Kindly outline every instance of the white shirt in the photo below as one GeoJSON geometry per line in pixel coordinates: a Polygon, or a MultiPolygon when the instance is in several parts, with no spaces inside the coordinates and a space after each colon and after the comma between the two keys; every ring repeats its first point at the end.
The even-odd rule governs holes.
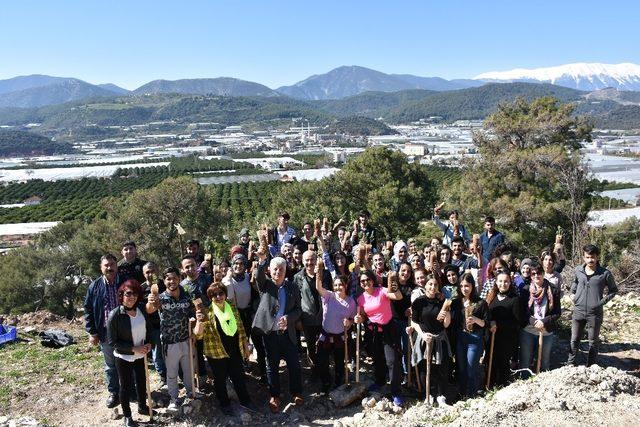
{"type": "MultiPolygon", "coordinates": [[[[129,316],[133,341],[133,347],[143,345],[146,337],[146,324],[144,316],[142,312],[137,307],[135,316],[129,316]]],[[[117,352],[117,350],[114,350],[114,356],[118,357],[128,362],[132,362],[138,359],[142,359],[144,356],[139,354],[129,355],[124,355],[117,352]]]]}

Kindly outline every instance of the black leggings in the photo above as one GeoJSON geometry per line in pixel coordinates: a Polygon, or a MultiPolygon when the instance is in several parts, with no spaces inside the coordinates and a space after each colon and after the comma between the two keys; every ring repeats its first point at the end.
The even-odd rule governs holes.
{"type": "MultiPolygon", "coordinates": [[[[321,379],[323,387],[330,387],[331,381],[331,376],[329,367],[331,355],[333,357],[335,370],[334,383],[337,386],[341,385],[344,381],[344,370],[345,366],[344,357],[344,345],[342,336],[337,336],[334,335],[332,340],[337,341],[332,344],[319,342],[317,348],[317,364],[318,373],[321,379]]],[[[330,340],[330,335],[325,339],[330,340]]]]}
{"type": "Polygon", "coordinates": [[[221,406],[227,406],[231,403],[227,392],[226,381],[227,377],[230,377],[239,400],[241,404],[247,404],[251,400],[247,391],[245,381],[245,375],[242,363],[242,359],[239,352],[231,357],[216,359],[207,357],[207,361],[212,370],[214,378],[214,386],[216,394],[221,406]]]}
{"type": "Polygon", "coordinates": [[[400,387],[402,379],[402,353],[400,349],[400,336],[397,332],[393,322],[391,321],[387,324],[381,326],[382,331],[378,331],[379,325],[373,324],[365,328],[365,339],[368,355],[373,358],[375,383],[379,386],[384,386],[388,376],[391,383],[391,391],[392,395],[396,396],[400,394],[400,387]]]}
{"type": "Polygon", "coordinates": [[[114,357],[119,381],[119,397],[124,417],[131,417],[130,401],[130,397],[133,387],[135,374],[135,382],[137,390],[138,408],[146,408],[146,382],[144,362],[143,358],[137,359],[133,362],[129,362],[124,360],[119,357],[114,357]]]}

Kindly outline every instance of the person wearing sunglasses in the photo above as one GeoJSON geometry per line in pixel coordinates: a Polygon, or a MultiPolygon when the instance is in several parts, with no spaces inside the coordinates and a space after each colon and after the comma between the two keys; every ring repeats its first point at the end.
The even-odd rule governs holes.
{"type": "Polygon", "coordinates": [[[221,283],[215,281],[207,290],[207,295],[212,302],[208,312],[197,311],[194,331],[197,337],[203,339],[204,345],[204,353],[213,373],[216,395],[221,407],[222,412],[226,415],[233,415],[226,386],[227,378],[230,378],[241,405],[246,408],[256,410],[247,391],[243,363],[251,354],[244,326],[238,310],[234,305],[227,302],[227,287],[221,283]]]}
{"type": "Polygon", "coordinates": [[[534,261],[530,266],[530,282],[528,299],[524,305],[523,328],[520,335],[519,369],[526,369],[530,367],[534,354],[541,354],[535,351],[538,343],[539,333],[543,335],[541,366],[541,371],[549,371],[549,362],[554,339],[554,331],[561,313],[560,290],[545,279],[543,267],[534,261]]]}
{"type": "Polygon", "coordinates": [[[387,374],[391,381],[391,392],[395,406],[402,406],[402,401],[400,395],[400,389],[402,378],[402,355],[399,331],[396,322],[392,321],[393,314],[391,306],[391,300],[399,300],[404,297],[398,288],[396,273],[390,273],[387,288],[375,287],[376,276],[371,270],[364,270],[359,275],[359,282],[364,291],[357,299],[358,313],[354,319],[356,324],[365,323],[365,344],[367,348],[367,353],[373,358],[375,382],[371,387],[372,391],[376,391],[386,384],[387,374]]]}
{"type": "Polygon", "coordinates": [[[125,422],[126,427],[136,426],[137,424],[132,417],[130,405],[130,397],[135,381],[138,405],[138,413],[148,415],[150,410],[146,402],[146,381],[144,361],[144,357],[151,349],[151,334],[152,328],[147,315],[142,305],[142,289],[135,279],[126,280],[118,289],[117,294],[119,305],[109,313],[107,325],[107,334],[109,345],[114,348],[115,363],[119,382],[119,398],[125,422]]]}

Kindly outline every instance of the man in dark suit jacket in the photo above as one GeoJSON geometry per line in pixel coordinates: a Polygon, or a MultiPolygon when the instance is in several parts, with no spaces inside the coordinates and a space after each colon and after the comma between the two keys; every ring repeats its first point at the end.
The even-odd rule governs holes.
{"type": "Polygon", "coordinates": [[[280,386],[278,368],[281,359],[285,359],[289,373],[289,383],[290,391],[296,405],[302,405],[304,401],[301,395],[302,387],[300,362],[297,349],[297,342],[295,326],[301,315],[301,298],[299,288],[292,282],[285,278],[287,265],[286,260],[280,257],[271,258],[269,269],[271,278],[266,278],[265,271],[267,261],[266,248],[260,248],[258,254],[260,261],[258,266],[257,283],[260,293],[260,301],[254,319],[252,327],[262,333],[267,357],[267,374],[271,398],[269,404],[270,408],[274,413],[279,410],[280,402],[280,386]]]}

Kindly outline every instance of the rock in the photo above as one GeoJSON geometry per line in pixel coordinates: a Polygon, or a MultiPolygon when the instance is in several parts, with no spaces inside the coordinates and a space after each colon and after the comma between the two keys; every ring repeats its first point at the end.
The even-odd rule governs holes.
{"type": "Polygon", "coordinates": [[[373,408],[376,404],[376,399],[372,397],[367,400],[367,402],[366,407],[371,408],[373,408]]]}
{"type": "Polygon", "coordinates": [[[353,422],[356,424],[364,420],[365,416],[366,415],[362,412],[360,412],[353,415],[353,422]]]}
{"type": "Polygon", "coordinates": [[[402,413],[403,409],[404,408],[394,405],[392,407],[392,411],[394,414],[398,414],[402,413]]]}
{"type": "Polygon", "coordinates": [[[63,378],[57,378],[55,381],[56,384],[63,384],[65,381],[65,379],[63,378]]]}
{"type": "Polygon", "coordinates": [[[387,403],[384,401],[380,401],[375,405],[375,409],[378,411],[382,411],[381,412],[386,410],[387,408],[387,403]]]}
{"type": "Polygon", "coordinates": [[[112,409],[110,417],[112,420],[116,420],[116,419],[120,418],[119,407],[116,407],[112,409]]]}
{"type": "Polygon", "coordinates": [[[334,422],[333,427],[344,427],[343,423],[339,420],[334,422]]]}
{"type": "Polygon", "coordinates": [[[184,415],[188,415],[192,413],[193,412],[193,408],[189,405],[185,405],[181,408],[184,415]]]}
{"type": "Polygon", "coordinates": [[[199,399],[194,399],[190,404],[194,411],[200,411],[200,410],[202,406],[202,401],[198,400],[199,399]]]}
{"type": "Polygon", "coordinates": [[[241,421],[244,423],[250,423],[252,419],[251,415],[247,412],[243,412],[240,416],[241,421]]]}
{"type": "Polygon", "coordinates": [[[330,398],[336,406],[340,408],[345,407],[356,401],[361,398],[365,395],[367,391],[367,387],[362,383],[353,383],[348,385],[343,384],[329,393],[330,398]]]}

